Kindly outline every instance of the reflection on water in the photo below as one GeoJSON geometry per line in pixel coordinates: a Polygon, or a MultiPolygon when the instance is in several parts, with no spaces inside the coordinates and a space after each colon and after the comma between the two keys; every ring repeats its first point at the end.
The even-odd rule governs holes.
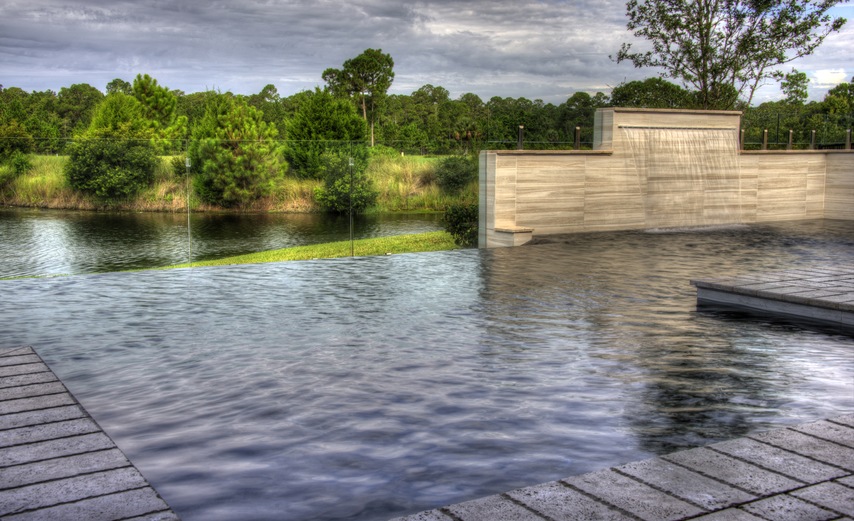
{"type": "MultiPolygon", "coordinates": [[[[155,267],[188,262],[187,214],[48,211],[0,208],[0,277],[36,276],[62,274],[85,274],[155,267]]],[[[316,214],[197,214],[190,217],[193,261],[219,258],[266,250],[349,239],[349,218],[316,214]]],[[[440,215],[395,215],[356,216],[354,234],[356,239],[431,231],[441,229],[440,215]]]]}
{"type": "Polygon", "coordinates": [[[850,265],[854,257],[854,222],[808,221],[690,233],[626,233],[575,235],[537,246],[218,268],[0,282],[0,347],[32,344],[184,519],[376,520],[388,518],[737,436],[759,429],[818,419],[854,410],[854,339],[847,335],[780,322],[697,311],[691,278],[806,266],[850,265]]]}

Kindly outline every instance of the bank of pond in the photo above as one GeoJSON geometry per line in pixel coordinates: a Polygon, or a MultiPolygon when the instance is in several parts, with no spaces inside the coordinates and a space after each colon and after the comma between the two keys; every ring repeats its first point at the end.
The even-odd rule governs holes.
{"type": "MultiPolygon", "coordinates": [[[[160,156],[155,167],[153,182],[132,197],[103,200],[73,189],[64,171],[69,156],[32,155],[23,172],[15,174],[9,164],[0,165],[0,206],[76,210],[101,210],[179,212],[188,210],[199,212],[320,212],[321,208],[316,197],[317,192],[324,184],[322,180],[282,176],[274,180],[269,194],[237,207],[228,208],[203,202],[197,193],[186,171],[182,169],[183,158],[178,156],[160,156]]],[[[384,154],[372,159],[364,172],[377,196],[375,203],[365,210],[369,213],[398,212],[440,212],[450,205],[477,202],[477,180],[472,178],[451,190],[442,187],[437,177],[437,170],[444,157],[410,156],[384,154]]]]}

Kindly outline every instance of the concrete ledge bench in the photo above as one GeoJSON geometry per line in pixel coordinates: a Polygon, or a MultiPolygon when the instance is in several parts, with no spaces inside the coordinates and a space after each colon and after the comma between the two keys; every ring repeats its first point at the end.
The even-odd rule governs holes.
{"type": "Polygon", "coordinates": [[[145,520],[160,521],[179,520],[177,516],[110,438],[91,417],[31,347],[0,349],[0,518],[6,521],[41,520],[145,520]]]}
{"type": "Polygon", "coordinates": [[[532,241],[534,228],[511,226],[504,226],[502,227],[496,227],[494,230],[497,241],[504,246],[520,246],[532,241]]]}
{"type": "Polygon", "coordinates": [[[738,278],[692,280],[691,284],[697,288],[698,303],[717,305],[810,320],[854,329],[854,269],[823,268],[819,269],[799,269],[763,274],[746,275],[738,278]]]}

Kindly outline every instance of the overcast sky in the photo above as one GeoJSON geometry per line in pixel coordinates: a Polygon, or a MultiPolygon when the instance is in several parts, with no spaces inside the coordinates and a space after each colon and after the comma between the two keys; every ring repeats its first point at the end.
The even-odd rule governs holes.
{"type": "MultiPolygon", "coordinates": [[[[272,82],[283,97],[322,84],[321,73],[328,67],[338,67],[367,48],[380,48],[394,58],[396,78],[390,92],[408,94],[427,83],[447,88],[453,98],[470,91],[487,100],[493,96],[525,97],[559,104],[576,91],[604,92],[624,81],[655,76],[655,70],[635,69],[628,63],[617,64],[609,59],[631,35],[626,29],[625,0],[492,0],[391,2],[383,0],[78,0],[1,0],[0,5],[0,84],[29,90],[56,89],[76,83],[88,83],[102,90],[114,77],[131,81],[137,73],[148,73],[170,88],[191,92],[213,89],[251,95],[272,82]]],[[[851,48],[854,43],[854,20],[839,34],[830,37],[815,55],[791,64],[811,77],[811,95],[820,100],[828,88],[854,76],[851,48]]],[[[772,86],[761,90],[758,101],[779,98],[779,88],[772,86]]],[[[834,15],[854,19],[854,4],[834,8],[834,15]]]]}

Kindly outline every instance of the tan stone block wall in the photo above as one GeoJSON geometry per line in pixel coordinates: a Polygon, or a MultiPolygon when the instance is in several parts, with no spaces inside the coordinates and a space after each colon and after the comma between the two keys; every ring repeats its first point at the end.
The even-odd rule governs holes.
{"type": "Polygon", "coordinates": [[[854,220],[854,152],[843,154],[828,154],[827,159],[827,168],[825,194],[825,212],[824,217],[830,219],[839,219],[854,220]]]}
{"type": "MultiPolygon", "coordinates": [[[[738,128],[738,113],[712,113],[630,110],[597,112],[597,146],[614,145],[614,150],[587,151],[490,151],[481,153],[480,188],[480,247],[511,246],[527,235],[520,232],[514,237],[512,232],[532,227],[534,236],[564,233],[625,230],[685,225],[675,221],[674,209],[682,205],[700,212],[697,222],[717,221],[728,216],[737,216],[739,222],[748,223],[821,218],[854,219],[854,152],[742,152],[731,176],[717,170],[716,177],[705,182],[702,196],[688,189],[679,190],[679,178],[668,179],[666,168],[651,179],[642,179],[620,127],[738,128]]],[[[674,161],[674,171],[685,168],[684,164],[674,161]]]]}

